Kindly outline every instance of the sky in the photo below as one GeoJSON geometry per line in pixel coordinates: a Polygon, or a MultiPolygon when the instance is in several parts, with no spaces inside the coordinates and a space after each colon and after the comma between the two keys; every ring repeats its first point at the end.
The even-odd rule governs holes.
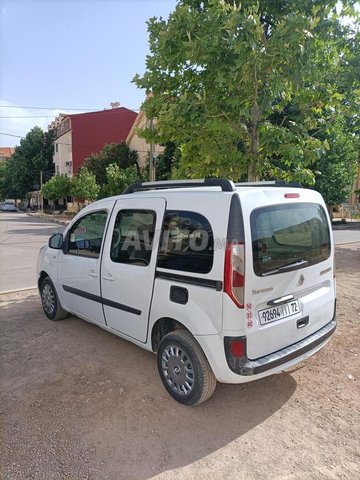
{"type": "Polygon", "coordinates": [[[0,0],[0,147],[19,145],[20,136],[25,136],[36,124],[46,131],[48,125],[60,112],[77,113],[88,110],[93,111],[110,108],[110,102],[119,101],[122,106],[138,111],[146,95],[131,82],[136,73],[144,74],[146,57],[149,51],[146,21],[153,16],[166,18],[175,7],[176,0],[0,0]]]}

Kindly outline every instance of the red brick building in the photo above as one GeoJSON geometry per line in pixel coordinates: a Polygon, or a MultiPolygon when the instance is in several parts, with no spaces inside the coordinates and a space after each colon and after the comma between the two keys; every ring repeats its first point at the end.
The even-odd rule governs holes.
{"type": "Polygon", "coordinates": [[[113,103],[111,109],[93,112],[77,114],[60,114],[50,126],[49,124],[49,130],[55,130],[54,151],[53,160],[55,164],[55,172],[58,174],[66,174],[70,176],[76,173],[83,164],[85,159],[92,154],[100,152],[106,144],[113,143],[119,143],[126,140],[128,134],[137,116],[136,112],[123,107],[118,107],[119,103],[113,103]]]}
{"type": "Polygon", "coordinates": [[[4,161],[10,158],[13,153],[14,153],[15,149],[14,147],[0,147],[0,162],[4,161]]]}

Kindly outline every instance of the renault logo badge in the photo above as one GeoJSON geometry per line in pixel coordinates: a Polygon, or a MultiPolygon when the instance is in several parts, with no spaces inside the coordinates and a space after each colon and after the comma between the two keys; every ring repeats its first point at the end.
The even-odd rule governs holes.
{"type": "Polygon", "coordinates": [[[305,280],[304,276],[301,274],[298,281],[297,286],[302,286],[305,280]]]}

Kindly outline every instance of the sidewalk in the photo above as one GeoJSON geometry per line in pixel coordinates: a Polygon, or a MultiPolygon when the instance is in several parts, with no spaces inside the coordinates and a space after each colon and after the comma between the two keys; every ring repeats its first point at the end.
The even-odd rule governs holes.
{"type": "Polygon", "coordinates": [[[50,222],[66,226],[70,223],[72,219],[71,219],[65,215],[61,214],[58,215],[48,214],[37,212],[26,212],[26,215],[40,219],[47,220],[45,221],[50,222]]]}
{"type": "Polygon", "coordinates": [[[346,219],[346,222],[341,222],[341,220],[334,219],[332,223],[332,229],[335,230],[360,230],[360,219],[346,219]]]}

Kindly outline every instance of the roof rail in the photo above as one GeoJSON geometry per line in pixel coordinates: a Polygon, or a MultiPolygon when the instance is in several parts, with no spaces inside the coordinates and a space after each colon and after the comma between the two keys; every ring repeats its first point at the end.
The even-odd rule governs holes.
{"type": "Polygon", "coordinates": [[[291,181],[287,182],[283,180],[275,180],[273,181],[265,181],[249,182],[245,182],[235,183],[236,188],[237,187],[267,187],[265,186],[274,187],[288,187],[303,188],[302,184],[296,181],[291,181]]]}
{"type": "Polygon", "coordinates": [[[228,192],[235,191],[235,185],[231,180],[218,178],[204,178],[206,179],[176,180],[172,181],[172,180],[167,181],[149,182],[136,183],[131,185],[124,190],[121,194],[128,194],[140,191],[163,189],[181,188],[202,187],[221,187],[221,191],[228,192]]]}

